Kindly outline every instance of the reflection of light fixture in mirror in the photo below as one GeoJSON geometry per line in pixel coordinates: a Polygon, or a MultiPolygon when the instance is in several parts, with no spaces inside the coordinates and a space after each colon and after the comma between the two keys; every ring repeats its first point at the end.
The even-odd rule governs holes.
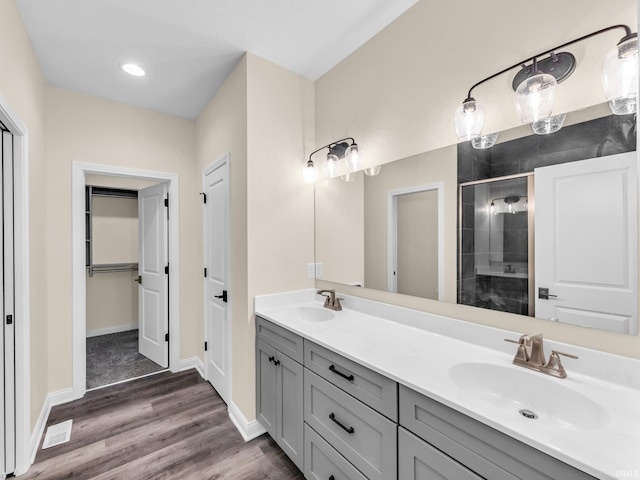
{"type": "Polygon", "coordinates": [[[491,201],[489,208],[489,212],[491,215],[495,215],[507,213],[514,214],[521,212],[526,212],[528,209],[528,205],[527,196],[515,195],[515,194],[500,198],[496,198],[491,201]],[[502,200],[502,202],[498,201],[502,200]]]}
{"type": "Polygon", "coordinates": [[[348,171],[351,172],[355,172],[361,169],[362,157],[362,152],[358,145],[355,142],[345,150],[345,159],[348,171]]]}
{"type": "Polygon", "coordinates": [[[561,129],[566,117],[566,113],[548,117],[538,121],[532,123],[531,126],[535,134],[540,135],[544,135],[553,133],[561,129]]]}
{"type": "Polygon", "coordinates": [[[474,149],[484,149],[491,148],[495,143],[498,137],[498,132],[477,137],[472,139],[471,143],[474,149]]]}
{"type": "Polygon", "coordinates": [[[375,176],[379,174],[381,169],[381,165],[379,163],[378,165],[372,166],[364,169],[364,173],[368,176],[375,176]]]}
{"type": "Polygon", "coordinates": [[[332,178],[338,176],[344,171],[344,167],[340,163],[341,158],[350,163],[346,165],[349,170],[354,166],[358,169],[363,168],[360,166],[361,158],[361,150],[352,137],[347,138],[328,144],[316,150],[310,154],[304,172],[304,178],[307,183],[314,183],[317,179],[317,169],[312,159],[313,155],[324,149],[328,149],[328,153],[322,167],[322,171],[327,178],[332,178]]]}
{"type": "Polygon", "coordinates": [[[456,110],[454,118],[456,131],[459,141],[480,137],[484,118],[484,112],[472,96],[473,89],[485,82],[518,67],[522,68],[515,77],[512,85],[517,94],[519,111],[523,122],[537,122],[551,115],[555,93],[555,83],[560,83],[571,75],[575,69],[576,58],[569,52],[554,53],[560,49],[581,41],[615,29],[624,29],[625,34],[612,55],[606,58],[602,68],[602,82],[613,113],[618,114],[632,113],[636,111],[636,101],[638,86],[637,47],[637,37],[627,25],[614,25],[583,36],[521,61],[498,72],[476,83],[469,89],[466,99],[456,110]],[[538,60],[545,55],[549,56],[538,60]]]}
{"type": "Polygon", "coordinates": [[[345,174],[340,177],[343,181],[348,182],[355,180],[355,173],[351,172],[345,174]]]}
{"type": "Polygon", "coordinates": [[[314,162],[312,160],[308,160],[307,164],[303,167],[303,174],[305,183],[309,183],[312,184],[316,182],[318,177],[318,170],[315,166],[314,162]]]}

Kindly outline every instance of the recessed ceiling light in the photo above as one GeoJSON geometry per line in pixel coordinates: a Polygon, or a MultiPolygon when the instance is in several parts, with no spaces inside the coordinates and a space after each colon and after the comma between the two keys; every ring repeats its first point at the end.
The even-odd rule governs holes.
{"type": "Polygon", "coordinates": [[[122,65],[122,69],[127,73],[131,75],[139,77],[147,75],[146,74],[146,72],[139,66],[135,64],[128,63],[122,65]]]}

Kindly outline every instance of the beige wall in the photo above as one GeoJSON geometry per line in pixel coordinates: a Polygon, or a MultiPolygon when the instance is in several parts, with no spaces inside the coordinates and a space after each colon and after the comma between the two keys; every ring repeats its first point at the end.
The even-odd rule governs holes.
{"type": "MultiPolygon", "coordinates": [[[[317,183],[315,191],[315,202],[316,262],[322,264],[322,278],[327,278],[347,284],[366,285],[365,258],[365,203],[364,192],[365,178],[363,173],[358,173],[353,181],[345,182],[339,178],[324,180],[317,183]]],[[[328,150],[324,150],[312,158],[320,167],[328,150]]]]}
{"type": "Polygon", "coordinates": [[[314,286],[312,280],[306,279],[306,263],[313,261],[313,188],[300,181],[305,152],[311,152],[313,131],[313,83],[251,54],[246,54],[197,120],[197,144],[198,174],[201,178],[202,170],[229,151],[231,160],[231,242],[232,272],[230,295],[232,322],[232,400],[248,421],[255,420],[255,381],[253,297],[257,295],[314,286]]]}
{"type": "MultiPolygon", "coordinates": [[[[138,263],[138,200],[134,198],[125,198],[94,196],[92,200],[92,218],[91,239],[93,264],[138,263]]],[[[91,276],[87,273],[86,284],[86,332],[88,337],[103,333],[105,329],[112,329],[116,327],[134,329],[138,324],[138,284],[133,281],[138,276],[138,271],[122,272],[98,272],[91,276]]]]}
{"type": "MultiPolygon", "coordinates": [[[[625,23],[637,32],[637,2],[633,0],[575,0],[554,3],[552,16],[546,9],[529,9],[524,19],[521,3],[489,0],[463,14],[460,3],[428,2],[423,0],[316,82],[316,137],[319,144],[349,135],[355,137],[375,163],[384,163],[455,143],[452,114],[473,83],[526,57],[609,25],[625,23]],[[470,40],[461,40],[466,32],[474,32],[470,40]],[[436,45],[433,38],[443,39],[436,45]]],[[[552,339],[640,359],[640,337],[609,333],[459,305],[348,287],[318,281],[315,286],[324,287],[336,286],[341,292],[520,332],[537,331],[552,339]]],[[[600,84],[600,66],[605,53],[620,39],[621,33],[613,32],[577,44],[569,49],[577,58],[578,66],[573,76],[558,87],[555,114],[602,103],[604,99],[600,84]]],[[[512,74],[499,77],[473,91],[477,100],[481,99],[492,108],[485,133],[511,128],[519,124],[509,87],[512,74]]]]}
{"type": "Polygon", "coordinates": [[[46,87],[46,146],[47,150],[46,215],[48,234],[45,244],[48,263],[46,274],[48,300],[46,304],[49,315],[49,391],[55,391],[72,386],[72,293],[71,270],[72,261],[71,238],[71,163],[75,161],[172,173],[179,175],[180,207],[180,265],[179,269],[180,285],[181,357],[202,356],[201,243],[199,236],[192,233],[200,230],[201,208],[196,171],[195,138],[195,122],[166,115],[53,87],[46,87]]]}
{"type": "MultiPolygon", "coordinates": [[[[465,98],[471,86],[486,77],[535,54],[607,26],[623,23],[637,31],[637,0],[568,0],[554,3],[552,15],[547,8],[527,8],[524,14],[523,3],[500,0],[484,0],[480,6],[468,0],[461,2],[433,2],[422,0],[316,82],[316,136],[318,146],[345,136],[354,136],[374,163],[383,163],[456,143],[453,121],[454,110],[465,98]]],[[[577,57],[578,65],[572,77],[558,87],[555,113],[561,113],[600,103],[604,100],[600,83],[600,66],[606,52],[615,46],[624,33],[621,29],[575,44],[568,49],[577,57]]],[[[502,75],[473,91],[474,97],[488,106],[485,133],[503,130],[520,124],[509,85],[515,73],[502,75]]]]}
{"type": "Polygon", "coordinates": [[[444,258],[443,263],[444,301],[456,302],[456,261],[457,175],[457,153],[455,147],[447,147],[383,165],[380,174],[366,179],[364,192],[366,253],[365,260],[367,276],[367,286],[377,289],[387,290],[387,191],[437,183],[443,183],[444,242],[443,247],[444,258]]]}
{"type": "Polygon", "coordinates": [[[397,292],[403,294],[433,299],[438,299],[438,190],[429,190],[398,196],[397,203],[397,292]]]}
{"type": "MultiPolygon", "coordinates": [[[[203,111],[196,123],[197,135],[197,173],[199,185],[202,185],[202,171],[227,153],[230,153],[231,213],[231,284],[229,290],[229,304],[231,316],[231,327],[232,343],[231,347],[232,377],[232,400],[248,395],[245,388],[246,376],[251,375],[246,359],[248,355],[246,351],[248,325],[252,309],[248,301],[247,272],[247,57],[244,56],[203,111]]],[[[255,418],[255,413],[248,408],[242,412],[249,421],[255,418]]],[[[202,239],[202,224],[196,230],[198,238],[202,239]]],[[[200,338],[204,338],[204,326],[200,321],[200,338]]]]}
{"type": "Polygon", "coordinates": [[[30,246],[29,250],[30,270],[30,360],[31,386],[31,425],[34,427],[47,394],[50,390],[48,382],[47,301],[46,277],[41,273],[47,270],[47,259],[45,253],[45,244],[47,236],[44,205],[47,201],[45,193],[46,171],[45,153],[44,110],[45,83],[25,30],[14,0],[3,0],[0,5],[0,93],[29,131],[29,188],[30,246]]]}
{"type": "MultiPolygon", "coordinates": [[[[249,53],[247,59],[248,167],[247,171],[248,271],[248,309],[253,312],[253,296],[304,288],[314,287],[314,279],[307,279],[306,264],[313,261],[313,188],[301,181],[301,172],[305,157],[313,147],[313,82],[249,53]]],[[[240,334],[234,338],[235,359],[234,368],[234,401],[248,419],[255,417],[255,367],[254,320],[251,314],[235,333],[240,334]],[[237,378],[235,372],[242,372],[237,378]]]]}

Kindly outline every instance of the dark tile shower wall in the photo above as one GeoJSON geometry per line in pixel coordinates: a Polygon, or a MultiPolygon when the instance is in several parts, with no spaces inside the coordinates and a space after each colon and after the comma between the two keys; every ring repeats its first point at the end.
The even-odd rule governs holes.
{"type": "MultiPolygon", "coordinates": [[[[492,148],[484,150],[473,149],[470,142],[458,143],[458,184],[522,173],[532,172],[535,168],[628,152],[636,150],[636,114],[619,116],[613,115],[566,127],[551,135],[532,135],[496,145],[492,148]]],[[[474,197],[472,188],[466,188],[462,190],[461,207],[463,219],[458,249],[458,303],[526,315],[528,311],[528,280],[475,274],[474,226],[474,197]]],[[[505,215],[505,238],[504,263],[518,263],[527,260],[527,232],[526,214],[505,215]]]]}

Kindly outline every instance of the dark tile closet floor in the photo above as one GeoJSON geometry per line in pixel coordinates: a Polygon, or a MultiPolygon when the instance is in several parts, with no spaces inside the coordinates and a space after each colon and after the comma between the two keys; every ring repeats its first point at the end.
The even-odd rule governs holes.
{"type": "Polygon", "coordinates": [[[164,370],[164,368],[138,353],[138,329],[123,332],[87,338],[86,351],[86,367],[87,389],[90,389],[164,370]]]}

